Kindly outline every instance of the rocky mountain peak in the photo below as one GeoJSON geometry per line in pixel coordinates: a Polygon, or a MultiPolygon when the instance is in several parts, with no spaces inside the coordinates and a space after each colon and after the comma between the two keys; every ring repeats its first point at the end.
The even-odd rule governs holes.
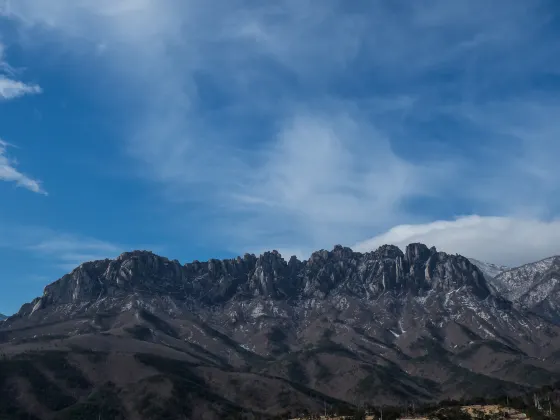
{"type": "Polygon", "coordinates": [[[404,256],[403,252],[397,246],[393,245],[382,245],[375,251],[373,253],[374,258],[381,259],[396,259],[399,257],[403,258],[404,256]]]}
{"type": "Polygon", "coordinates": [[[328,260],[329,256],[329,251],[322,249],[323,250],[316,251],[312,253],[308,261],[310,263],[320,263],[325,261],[328,260]]]}
{"type": "Polygon", "coordinates": [[[283,265],[287,265],[285,261],[281,255],[277,250],[272,250],[274,251],[269,251],[265,252],[258,257],[257,260],[257,265],[261,265],[265,264],[277,266],[283,265]]]}
{"type": "Polygon", "coordinates": [[[406,246],[405,257],[406,261],[411,265],[418,264],[425,264],[431,256],[437,252],[435,248],[429,249],[426,245],[419,243],[413,243],[406,246]]]}
{"type": "Polygon", "coordinates": [[[352,258],[354,254],[354,252],[351,248],[347,247],[343,247],[342,245],[335,245],[334,249],[333,247],[332,255],[334,255],[337,259],[352,258]]]}
{"type": "Polygon", "coordinates": [[[466,258],[459,255],[451,255],[441,252],[431,254],[426,263],[425,274],[425,278],[428,283],[430,288],[435,288],[447,291],[465,287],[470,289],[474,295],[482,299],[486,298],[491,294],[484,274],[473,264],[466,258]]]}
{"type": "Polygon", "coordinates": [[[134,258],[162,258],[152,252],[153,251],[147,250],[132,250],[134,251],[129,251],[121,253],[116,259],[117,261],[121,261],[134,258]]]}

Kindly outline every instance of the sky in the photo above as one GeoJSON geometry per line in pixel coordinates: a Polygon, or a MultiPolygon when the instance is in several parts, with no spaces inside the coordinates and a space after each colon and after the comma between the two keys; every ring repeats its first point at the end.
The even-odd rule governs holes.
{"type": "Polygon", "coordinates": [[[283,0],[272,2],[249,0],[0,0],[0,312],[13,313],[24,303],[41,294],[44,287],[86,260],[114,257],[127,250],[146,249],[185,262],[277,249],[285,256],[307,257],[315,250],[342,244],[364,252],[388,242],[402,246],[416,241],[485,261],[514,266],[560,253],[560,5],[557,0],[393,0],[283,0]]]}

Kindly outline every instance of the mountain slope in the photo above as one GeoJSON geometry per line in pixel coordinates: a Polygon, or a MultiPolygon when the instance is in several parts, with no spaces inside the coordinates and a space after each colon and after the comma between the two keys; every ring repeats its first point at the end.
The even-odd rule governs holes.
{"type": "Polygon", "coordinates": [[[7,318],[6,316],[0,313],[0,320],[3,320],[7,318]]]}
{"type": "Polygon", "coordinates": [[[510,300],[556,323],[560,322],[560,256],[548,258],[534,263],[527,264],[517,268],[506,271],[495,277],[494,284],[501,294],[510,300]]]}
{"type": "Polygon", "coordinates": [[[31,372],[44,372],[44,380],[56,384],[55,403],[38,400],[30,374],[22,377],[22,369],[6,369],[1,384],[21,396],[10,402],[42,419],[67,410],[85,410],[92,392],[110,393],[115,402],[112,409],[137,419],[162,418],[162,411],[174,416],[186,413],[193,418],[207,410],[218,419],[244,409],[260,415],[285,414],[287,406],[294,410],[315,409],[325,404],[360,404],[366,401],[395,404],[405,401],[430,401],[444,398],[519,392],[560,379],[560,327],[516,308],[508,301],[492,293],[482,272],[466,258],[440,252],[421,244],[410,244],[404,252],[393,246],[386,245],[373,252],[362,254],[343,247],[315,252],[307,261],[285,260],[275,251],[228,260],[197,261],[184,265],[142,250],[123,254],[116,259],[86,263],[45,288],[44,295],[25,305],[0,326],[0,351],[7,356],[6,363],[24,366],[31,372]],[[71,371],[59,380],[48,363],[53,353],[60,359],[55,364],[71,371]]]}

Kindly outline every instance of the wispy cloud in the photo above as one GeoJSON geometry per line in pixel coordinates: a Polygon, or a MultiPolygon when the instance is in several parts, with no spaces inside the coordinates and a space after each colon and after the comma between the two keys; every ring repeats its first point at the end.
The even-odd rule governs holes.
{"type": "Polygon", "coordinates": [[[51,259],[55,262],[57,266],[65,270],[70,271],[83,262],[115,257],[125,251],[125,247],[91,238],[83,237],[72,235],[59,233],[51,237],[42,239],[37,243],[28,245],[29,250],[40,255],[45,258],[51,259]]]}
{"type": "MultiPolygon", "coordinates": [[[[20,172],[16,168],[17,162],[13,159],[9,158],[7,148],[11,145],[4,141],[0,137],[0,181],[13,182],[20,186],[36,193],[47,195],[46,191],[41,187],[40,182],[20,172]]],[[[22,82],[9,78],[7,75],[11,76],[15,74],[15,70],[5,61],[4,45],[0,42],[0,100],[11,100],[27,94],[35,94],[41,92],[41,88],[36,85],[28,85],[22,82]]]]}
{"type": "Polygon", "coordinates": [[[11,78],[17,73],[5,60],[5,49],[4,45],[0,43],[0,100],[11,100],[26,95],[42,93],[41,87],[35,84],[28,84],[11,78]]]}
{"type": "Polygon", "coordinates": [[[19,0],[3,7],[3,14],[17,20],[27,31],[41,31],[82,50],[89,45],[97,60],[99,44],[123,90],[139,100],[133,113],[124,150],[138,163],[138,173],[165,191],[180,215],[184,210],[181,202],[200,201],[217,214],[203,235],[218,243],[226,242],[235,250],[275,247],[303,250],[332,245],[337,242],[352,243],[400,223],[427,222],[460,213],[500,215],[518,220],[549,217],[560,212],[556,166],[551,151],[558,151],[558,133],[554,117],[560,103],[551,93],[559,89],[549,79],[560,63],[560,38],[549,23],[558,13],[552,1],[475,1],[366,2],[350,5],[342,1],[291,1],[260,3],[237,0],[210,7],[207,2],[131,0],[123,2],[84,0],[19,0]]]}
{"type": "Polygon", "coordinates": [[[31,178],[23,173],[18,171],[16,167],[17,162],[9,157],[7,152],[10,145],[6,142],[0,139],[0,181],[13,182],[17,185],[39,194],[47,195],[47,192],[43,188],[38,180],[31,178]]]}
{"type": "Polygon", "coordinates": [[[464,187],[473,198],[487,204],[488,208],[498,214],[510,214],[527,217],[551,218],[560,214],[560,201],[556,199],[560,193],[560,169],[556,158],[560,153],[560,128],[556,122],[560,111],[560,102],[546,94],[540,95],[533,93],[521,99],[505,101],[494,100],[477,106],[469,105],[454,111],[468,121],[476,129],[484,133],[486,145],[484,147],[492,158],[489,165],[478,165],[477,184],[464,182],[464,187]]]}
{"type": "Polygon", "coordinates": [[[50,266],[59,270],[70,271],[83,262],[108,258],[114,258],[124,251],[129,250],[129,246],[111,243],[87,236],[78,235],[61,232],[38,226],[28,226],[0,224],[0,247],[27,252],[43,260],[50,266]]]}
{"type": "Polygon", "coordinates": [[[0,75],[0,99],[8,100],[13,99],[29,94],[37,94],[42,92],[41,88],[37,85],[29,85],[19,81],[10,79],[4,76],[0,75]]]}
{"type": "Polygon", "coordinates": [[[278,247],[311,249],[340,242],[346,243],[359,236],[364,229],[378,229],[387,223],[395,223],[407,214],[403,209],[403,200],[407,197],[430,196],[432,188],[437,188],[446,181],[442,176],[448,169],[446,163],[428,165],[406,161],[393,151],[387,138],[357,115],[329,113],[309,115],[302,111],[284,123],[276,138],[261,153],[245,183],[240,186],[238,195],[231,197],[230,212],[250,213],[251,217],[238,223],[229,231],[231,237],[256,247],[264,240],[260,245],[269,248],[278,247]]]}

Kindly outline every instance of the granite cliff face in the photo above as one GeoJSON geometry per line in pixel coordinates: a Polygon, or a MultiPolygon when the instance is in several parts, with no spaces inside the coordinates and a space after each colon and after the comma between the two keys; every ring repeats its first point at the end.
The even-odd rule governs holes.
{"type": "MultiPolygon", "coordinates": [[[[294,257],[285,259],[275,251],[229,259],[181,264],[146,251],[125,252],[116,259],[88,262],[46,287],[42,296],[23,306],[17,314],[0,324],[0,351],[24,358],[39,370],[48,368],[32,355],[55,351],[88,379],[84,394],[111,383],[129,418],[151,418],[143,398],[158,396],[158,406],[195,412],[204,409],[223,419],[224,410],[249,410],[260,415],[283,413],[287,407],[315,409],[328,400],[332,404],[358,404],[370,401],[398,404],[406,400],[422,402],[445,398],[522,391],[560,379],[560,328],[556,323],[510,302],[489,285],[483,273],[464,256],[450,255],[416,242],[403,250],[387,244],[370,253],[358,253],[342,246],[316,252],[303,262],[294,257]],[[191,403],[186,409],[182,405],[186,395],[191,403]]],[[[54,408],[40,406],[35,416],[54,415],[54,408]]],[[[60,390],[69,386],[59,383],[60,390]]]]}

